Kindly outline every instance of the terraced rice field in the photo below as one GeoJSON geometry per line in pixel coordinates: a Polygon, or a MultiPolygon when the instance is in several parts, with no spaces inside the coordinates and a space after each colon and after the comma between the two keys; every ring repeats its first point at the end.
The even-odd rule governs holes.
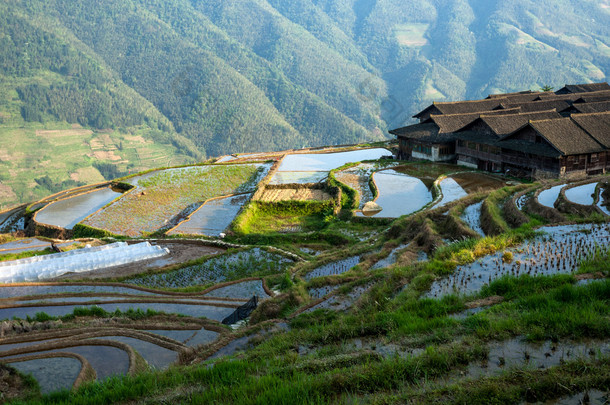
{"type": "Polygon", "coordinates": [[[176,225],[180,215],[186,216],[190,207],[191,212],[205,200],[224,195],[249,192],[253,190],[267,170],[269,166],[253,165],[233,165],[193,167],[155,172],[133,180],[138,186],[115,203],[85,220],[83,224],[121,235],[139,236],[176,225]]]}
{"type": "Polygon", "coordinates": [[[171,235],[178,235],[182,234],[191,235],[201,235],[216,236],[225,231],[230,225],[243,207],[251,199],[251,194],[243,194],[234,196],[225,197],[212,200],[205,203],[185,220],[166,234],[171,235]]]}
{"type": "MultiPolygon", "coordinates": [[[[388,169],[374,174],[373,177],[379,192],[377,199],[375,201],[383,210],[374,214],[375,217],[386,218],[395,218],[413,213],[421,209],[426,205],[432,202],[432,195],[427,186],[419,179],[396,171],[392,169],[388,169]]],[[[358,212],[357,216],[366,216],[358,212]]]]}
{"type": "Polygon", "coordinates": [[[36,220],[40,223],[59,227],[67,229],[72,229],[76,224],[114,200],[121,196],[121,193],[113,191],[109,186],[101,189],[72,197],[67,198],[48,205],[36,213],[36,220]]]}
{"type": "Polygon", "coordinates": [[[152,288],[183,288],[195,285],[204,285],[212,283],[217,283],[263,274],[274,274],[282,271],[292,264],[291,260],[277,254],[270,253],[258,248],[250,250],[214,257],[199,265],[191,266],[165,273],[145,275],[128,280],[127,283],[152,288]]]}
{"type": "Polygon", "coordinates": [[[592,257],[600,247],[608,246],[610,242],[610,225],[576,225],[552,226],[540,228],[543,234],[534,241],[525,243],[515,248],[508,249],[511,259],[507,260],[503,251],[481,258],[471,264],[459,267],[451,276],[434,282],[426,296],[437,298],[450,294],[471,294],[480,290],[484,285],[488,284],[504,275],[513,275],[518,276],[522,274],[537,275],[570,274],[576,267],[579,262],[592,257]]]}

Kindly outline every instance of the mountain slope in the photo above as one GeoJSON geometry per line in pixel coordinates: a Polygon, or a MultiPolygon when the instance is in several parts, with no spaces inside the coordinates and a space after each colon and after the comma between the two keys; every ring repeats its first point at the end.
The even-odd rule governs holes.
{"type": "MultiPolygon", "coordinates": [[[[240,152],[347,143],[383,139],[387,129],[405,124],[418,109],[431,102],[483,97],[491,93],[593,81],[606,81],[610,67],[610,4],[609,0],[551,1],[423,0],[415,3],[396,0],[229,0],[221,2],[198,0],[121,0],[68,2],[64,0],[16,0],[0,2],[0,130],[21,127],[33,129],[63,129],[75,123],[93,131],[109,129],[116,133],[118,146],[125,135],[137,133],[165,150],[167,155],[196,158],[240,152]]],[[[68,170],[55,173],[57,184],[68,179],[68,170]]],[[[0,196],[0,204],[18,199],[0,196]]],[[[14,155],[9,141],[5,154],[14,155]]],[[[35,187],[28,179],[21,188],[35,187]]],[[[144,167],[131,160],[134,169],[144,167]]]]}

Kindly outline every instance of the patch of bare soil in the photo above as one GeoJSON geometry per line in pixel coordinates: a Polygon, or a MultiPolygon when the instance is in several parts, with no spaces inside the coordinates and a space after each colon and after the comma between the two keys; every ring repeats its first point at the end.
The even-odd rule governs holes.
{"type": "Polygon", "coordinates": [[[6,365],[0,364],[0,402],[2,402],[15,398],[19,396],[23,396],[25,390],[29,390],[29,387],[25,387],[22,378],[16,373],[14,369],[7,367],[6,365]]]}
{"type": "MultiPolygon", "coordinates": [[[[70,273],[63,275],[55,280],[76,279],[84,279],[91,280],[96,279],[117,278],[139,274],[154,269],[162,269],[206,256],[213,256],[223,253],[225,249],[214,247],[206,246],[196,241],[174,241],[162,241],[150,242],[154,245],[169,249],[169,254],[160,258],[146,260],[89,272],[76,274],[70,273]]],[[[128,242],[131,243],[141,243],[141,241],[128,242]]]]}
{"type": "Polygon", "coordinates": [[[68,130],[37,130],[36,133],[37,136],[42,136],[48,138],[58,138],[72,136],[88,136],[94,133],[90,130],[84,129],[72,129],[68,130]]]}
{"type": "Polygon", "coordinates": [[[100,160],[104,160],[117,161],[122,160],[122,158],[114,153],[114,151],[104,151],[98,150],[93,152],[93,157],[100,160]]]}
{"type": "Polygon", "coordinates": [[[469,302],[465,304],[466,308],[470,309],[488,306],[495,305],[502,302],[505,298],[501,296],[491,296],[489,297],[469,302]]]}
{"type": "Polygon", "coordinates": [[[16,198],[16,195],[11,187],[7,185],[1,184],[0,185],[0,200],[5,199],[11,199],[16,198]]]}
{"type": "Polygon", "coordinates": [[[312,189],[303,188],[299,189],[266,189],[260,198],[261,201],[267,202],[290,201],[306,201],[319,200],[323,201],[332,199],[332,196],[328,193],[319,189],[312,189]]]}
{"type": "Polygon", "coordinates": [[[478,173],[463,173],[450,176],[469,194],[480,192],[489,192],[503,187],[507,184],[503,181],[490,176],[478,173]]]}

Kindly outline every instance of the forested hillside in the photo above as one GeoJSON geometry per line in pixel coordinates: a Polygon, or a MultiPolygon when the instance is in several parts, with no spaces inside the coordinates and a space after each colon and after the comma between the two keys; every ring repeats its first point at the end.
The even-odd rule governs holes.
{"type": "MultiPolygon", "coordinates": [[[[123,171],[145,167],[166,158],[173,163],[238,152],[347,143],[385,138],[387,129],[403,124],[418,108],[433,101],[475,98],[491,93],[593,81],[606,81],[610,65],[610,0],[517,0],[506,2],[491,0],[229,0],[104,0],[4,0],[0,2],[0,136],[0,204],[34,197],[33,188],[43,186],[33,178],[22,178],[20,169],[43,168],[42,162],[57,160],[53,153],[43,159],[37,149],[44,146],[35,131],[71,128],[75,124],[93,132],[82,140],[90,146],[99,130],[107,132],[115,157],[93,155],[49,174],[56,189],[78,170],[97,170],[92,163],[113,164],[123,171]],[[158,148],[158,161],[147,161],[148,152],[137,153],[133,136],[158,148]],[[13,137],[37,139],[23,151],[14,149],[13,137]]],[[[99,172],[83,182],[102,176],[99,172]]],[[[56,140],[45,139],[54,148],[56,140]]]]}

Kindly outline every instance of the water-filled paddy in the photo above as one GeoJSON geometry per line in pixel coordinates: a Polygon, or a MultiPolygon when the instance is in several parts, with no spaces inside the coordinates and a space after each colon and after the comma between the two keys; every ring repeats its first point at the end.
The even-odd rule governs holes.
{"type": "Polygon", "coordinates": [[[236,165],[199,166],[153,172],[128,180],[133,184],[137,184],[136,188],[108,207],[87,218],[84,224],[109,231],[116,234],[138,236],[145,232],[153,232],[163,229],[169,229],[189,214],[203,202],[212,198],[226,195],[253,192],[257,184],[266,174],[271,166],[267,164],[246,164],[236,165]]]}
{"type": "Polygon", "coordinates": [[[219,337],[219,333],[202,328],[194,335],[189,339],[184,342],[187,346],[192,347],[196,347],[196,346],[210,343],[214,341],[219,337]]]}
{"type": "Polygon", "coordinates": [[[441,207],[451,202],[461,198],[467,196],[468,194],[460,185],[456,180],[450,177],[447,177],[440,181],[439,185],[443,196],[440,202],[435,207],[441,207]]]}
{"type": "Polygon", "coordinates": [[[204,295],[212,297],[237,298],[249,299],[255,295],[264,298],[268,297],[268,294],[266,293],[261,280],[252,280],[233,284],[212,290],[204,295]]]}
{"type": "Polygon", "coordinates": [[[324,297],[334,291],[340,287],[340,285],[333,285],[331,286],[325,286],[314,288],[312,288],[308,289],[308,292],[311,297],[315,299],[319,299],[324,297]]]}
{"type": "MultiPolygon", "coordinates": [[[[378,189],[379,194],[375,202],[383,209],[374,217],[391,218],[395,218],[415,212],[421,209],[432,201],[432,195],[428,188],[420,179],[389,169],[374,174],[373,177],[378,189]]],[[[359,217],[364,214],[358,213],[359,217]]]]}
{"type": "Polygon", "coordinates": [[[472,204],[465,208],[464,211],[460,217],[469,227],[480,235],[485,237],[485,234],[481,226],[481,222],[480,217],[483,201],[475,204],[472,204]]]}
{"type": "Polygon", "coordinates": [[[562,188],[566,185],[561,183],[561,185],[555,186],[549,189],[542,191],[538,196],[538,202],[542,205],[550,208],[554,208],[554,204],[558,197],[562,188]]]}
{"type": "Polygon", "coordinates": [[[328,309],[338,311],[342,311],[351,308],[354,303],[359,299],[361,295],[365,293],[372,285],[368,284],[354,287],[351,291],[345,294],[336,294],[307,310],[304,312],[312,312],[318,309],[328,309]]]}
{"type": "Polygon", "coordinates": [[[396,263],[398,255],[402,251],[407,248],[411,244],[403,244],[405,245],[400,245],[393,249],[388,256],[376,262],[371,268],[371,270],[383,268],[388,267],[396,263]]]}
{"type": "Polygon", "coordinates": [[[360,262],[360,256],[354,256],[335,262],[330,263],[319,267],[313,270],[305,275],[305,280],[311,280],[312,278],[335,275],[341,274],[346,272],[356,265],[360,262]]]}
{"type": "Polygon", "coordinates": [[[0,298],[26,297],[32,295],[45,295],[67,293],[112,293],[138,295],[155,295],[154,293],[142,291],[126,287],[121,287],[97,285],[78,285],[67,284],[63,285],[48,285],[20,286],[0,286],[0,298]]]}
{"type": "Polygon", "coordinates": [[[180,269],[175,271],[141,276],[127,281],[127,283],[154,288],[180,288],[203,284],[223,282],[229,280],[249,277],[253,272],[264,273],[275,273],[285,270],[293,261],[277,254],[267,252],[259,248],[255,248],[250,250],[214,257],[201,264],[180,269]]]}
{"type": "Polygon", "coordinates": [[[291,184],[298,184],[319,183],[327,179],[329,173],[322,171],[303,171],[301,172],[276,172],[272,178],[269,183],[270,185],[291,184]]]}
{"type": "Polygon", "coordinates": [[[566,188],[565,194],[566,198],[571,202],[583,205],[592,205],[594,202],[594,196],[597,183],[590,183],[583,185],[567,189],[566,188]]]}
{"type": "Polygon", "coordinates": [[[42,394],[46,394],[64,389],[70,390],[79,374],[82,366],[79,360],[69,357],[56,357],[50,358],[11,363],[10,365],[24,374],[32,375],[39,385],[42,394]]]}
{"type": "Polygon", "coordinates": [[[177,360],[178,356],[177,352],[167,349],[146,341],[129,337],[121,336],[105,336],[100,338],[94,338],[96,339],[111,340],[127,344],[140,354],[147,362],[152,367],[159,369],[165,369],[177,360]]]}
{"type": "Polygon", "coordinates": [[[606,215],[610,216],[610,210],[608,206],[609,205],[610,201],[606,201],[603,196],[603,194],[605,190],[605,188],[600,188],[599,193],[600,193],[599,197],[598,206],[602,211],[606,215]]]}
{"type": "Polygon", "coordinates": [[[451,293],[470,294],[479,290],[484,285],[504,275],[510,275],[517,276],[527,274],[534,276],[539,275],[549,275],[561,273],[568,274],[573,272],[577,268],[579,261],[592,257],[598,247],[610,244],[610,226],[605,225],[575,225],[548,227],[539,228],[546,234],[515,248],[507,249],[513,255],[510,261],[503,260],[503,250],[479,259],[468,265],[458,267],[452,276],[435,281],[426,297],[440,297],[451,293]]]}
{"type": "MultiPolygon", "coordinates": [[[[149,309],[170,314],[178,314],[196,317],[204,317],[215,320],[220,321],[233,312],[234,308],[217,307],[208,305],[195,305],[163,303],[111,303],[95,305],[110,313],[119,310],[124,312],[130,309],[137,310],[139,309],[145,311],[149,309]]],[[[44,312],[51,316],[63,316],[73,312],[75,308],[84,306],[78,305],[60,305],[58,306],[43,306],[8,308],[4,308],[0,309],[0,319],[10,319],[14,317],[25,319],[27,316],[34,317],[37,312],[44,312]]]]}
{"type": "Polygon", "coordinates": [[[233,196],[217,199],[207,202],[191,215],[190,219],[182,223],[176,228],[169,232],[168,235],[185,234],[201,235],[216,236],[225,231],[235,218],[245,203],[249,201],[251,194],[233,196]]]}
{"type": "Polygon", "coordinates": [[[170,338],[179,342],[183,343],[189,339],[193,338],[198,331],[199,330],[149,330],[145,332],[147,332],[166,337],[170,338]]]}
{"type": "Polygon", "coordinates": [[[282,172],[291,171],[289,172],[308,171],[329,171],[335,169],[348,163],[366,160],[376,160],[384,156],[392,155],[389,150],[381,148],[374,148],[372,149],[363,149],[345,152],[305,154],[295,154],[287,155],[283,160],[278,170],[282,172]]]}
{"type": "Polygon", "coordinates": [[[67,229],[71,229],[78,223],[84,219],[120,196],[122,194],[112,190],[111,188],[107,187],[95,191],[79,195],[55,202],[47,206],[36,214],[36,220],[41,223],[56,226],[67,229]]]}

